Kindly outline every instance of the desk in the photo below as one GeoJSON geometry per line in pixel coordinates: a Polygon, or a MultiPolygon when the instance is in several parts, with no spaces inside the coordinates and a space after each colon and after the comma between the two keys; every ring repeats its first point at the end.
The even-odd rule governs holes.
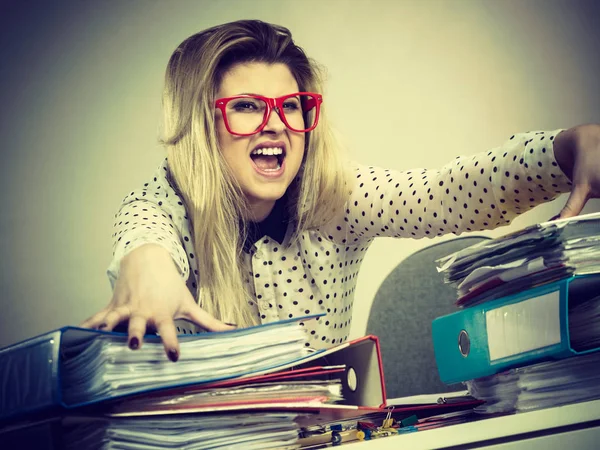
{"type": "Polygon", "coordinates": [[[393,449],[419,450],[430,449],[469,449],[482,447],[488,450],[577,450],[600,449],[600,400],[586,402],[493,418],[471,423],[467,423],[372,440],[349,445],[352,450],[363,450],[376,449],[380,450],[393,449]]]}

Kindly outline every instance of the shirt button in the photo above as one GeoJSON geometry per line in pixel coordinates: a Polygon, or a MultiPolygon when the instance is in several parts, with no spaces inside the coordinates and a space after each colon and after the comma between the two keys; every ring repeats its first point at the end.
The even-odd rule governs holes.
{"type": "Polygon", "coordinates": [[[257,250],[254,255],[255,258],[258,259],[262,258],[263,256],[263,252],[261,250],[257,250]]]}
{"type": "Polygon", "coordinates": [[[267,302],[260,302],[259,305],[260,309],[264,311],[268,310],[269,307],[267,302]]]}

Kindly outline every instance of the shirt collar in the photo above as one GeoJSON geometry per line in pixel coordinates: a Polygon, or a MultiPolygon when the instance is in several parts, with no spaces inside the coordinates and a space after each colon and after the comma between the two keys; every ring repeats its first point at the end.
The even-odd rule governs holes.
{"type": "Polygon", "coordinates": [[[264,236],[268,236],[276,241],[280,244],[283,244],[287,230],[289,221],[287,209],[287,197],[285,194],[281,199],[277,200],[270,214],[262,222],[249,222],[247,225],[247,233],[243,248],[246,252],[250,252],[253,245],[264,236]]]}

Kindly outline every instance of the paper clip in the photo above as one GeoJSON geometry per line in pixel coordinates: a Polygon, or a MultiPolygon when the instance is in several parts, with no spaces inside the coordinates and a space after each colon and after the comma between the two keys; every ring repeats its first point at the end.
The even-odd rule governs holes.
{"type": "Polygon", "coordinates": [[[394,408],[392,405],[388,410],[387,414],[384,420],[383,421],[381,429],[382,428],[392,428],[394,423],[394,419],[392,417],[392,412],[394,408]]]}

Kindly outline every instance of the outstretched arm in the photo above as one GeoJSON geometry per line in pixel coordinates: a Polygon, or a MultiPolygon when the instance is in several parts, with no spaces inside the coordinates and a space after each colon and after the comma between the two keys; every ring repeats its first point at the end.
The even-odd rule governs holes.
{"type": "Polygon", "coordinates": [[[333,239],[347,245],[352,245],[378,236],[419,238],[439,236],[444,234],[491,229],[508,224],[518,215],[571,189],[571,182],[561,169],[554,156],[554,141],[560,130],[548,132],[541,131],[517,134],[511,137],[501,146],[490,151],[466,157],[458,157],[440,169],[418,169],[403,172],[363,166],[356,167],[347,208],[342,215],[322,230],[333,239]]]}
{"type": "Polygon", "coordinates": [[[128,322],[129,346],[133,349],[139,348],[147,328],[158,330],[167,354],[174,361],[178,359],[179,347],[174,319],[185,319],[211,331],[227,330],[233,328],[215,319],[200,308],[194,300],[196,273],[187,254],[193,252],[189,221],[182,200],[170,185],[166,176],[166,161],[151,182],[145,184],[143,188],[132,192],[126,197],[115,219],[113,238],[113,259],[107,272],[113,288],[113,297],[107,306],[83,322],[81,326],[110,331],[121,322],[128,322]],[[186,285],[186,280],[191,281],[189,289],[186,285]]]}
{"type": "Polygon", "coordinates": [[[166,159],[161,164],[151,181],[145,183],[143,187],[133,191],[125,197],[113,224],[113,258],[108,269],[108,275],[113,288],[119,272],[120,262],[128,253],[145,244],[152,243],[160,246],[169,252],[183,279],[188,280],[190,273],[190,264],[187,254],[193,252],[190,226],[186,209],[181,198],[167,178],[168,168],[166,159]]]}

